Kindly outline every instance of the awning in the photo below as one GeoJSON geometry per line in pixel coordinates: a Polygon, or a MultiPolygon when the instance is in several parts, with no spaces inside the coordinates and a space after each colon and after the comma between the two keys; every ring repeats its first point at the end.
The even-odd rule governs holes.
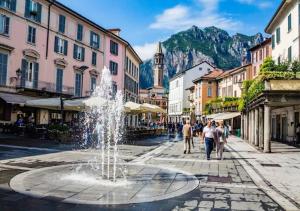
{"type": "Polygon", "coordinates": [[[232,113],[223,113],[214,118],[214,120],[225,120],[232,119],[241,115],[242,114],[238,112],[234,112],[232,113]]]}
{"type": "Polygon", "coordinates": [[[23,103],[23,105],[29,100],[34,100],[38,99],[38,98],[30,96],[23,95],[12,93],[8,93],[0,92],[0,98],[4,100],[6,103],[13,104],[17,104],[22,105],[23,103]]]}
{"type": "Polygon", "coordinates": [[[158,106],[146,103],[145,103],[141,105],[142,109],[148,112],[155,113],[166,113],[166,111],[158,106]]]}
{"type": "Polygon", "coordinates": [[[222,113],[216,113],[218,114],[214,114],[208,115],[205,117],[208,119],[213,119],[220,115],[222,115],[222,113]]]}

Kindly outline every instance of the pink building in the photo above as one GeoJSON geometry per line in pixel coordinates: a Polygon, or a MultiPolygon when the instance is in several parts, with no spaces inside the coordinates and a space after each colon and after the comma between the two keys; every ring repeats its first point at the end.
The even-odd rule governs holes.
{"type": "MultiPolygon", "coordinates": [[[[77,13],[71,9],[56,1],[48,0],[2,0],[0,4],[0,105],[0,121],[15,121],[17,113],[21,111],[26,114],[35,116],[37,122],[46,122],[40,120],[41,110],[22,107],[27,99],[35,99],[51,97],[63,96],[67,98],[89,96],[99,81],[99,76],[104,66],[109,67],[113,76],[115,88],[123,91],[124,95],[127,91],[125,83],[125,71],[126,53],[129,49],[131,56],[138,67],[142,61],[132,48],[130,44],[119,36],[119,31],[113,30],[107,30],[77,13]]],[[[43,116],[48,115],[47,119],[51,119],[51,111],[46,112],[44,110],[43,116]]],[[[135,77],[135,84],[139,82],[138,77],[135,77]]]]}
{"type": "Polygon", "coordinates": [[[262,65],[264,60],[268,57],[271,57],[272,55],[271,38],[267,38],[261,43],[255,46],[250,49],[252,62],[252,76],[251,74],[250,78],[255,78],[259,74],[261,66],[262,65]]]}

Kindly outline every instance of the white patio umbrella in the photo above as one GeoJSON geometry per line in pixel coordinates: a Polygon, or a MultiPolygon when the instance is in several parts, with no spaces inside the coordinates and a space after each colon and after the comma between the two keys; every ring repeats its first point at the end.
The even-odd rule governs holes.
{"type": "Polygon", "coordinates": [[[128,113],[142,113],[144,112],[141,107],[141,104],[140,104],[133,102],[126,102],[124,106],[125,112],[128,113]]]}
{"type": "Polygon", "coordinates": [[[166,113],[166,111],[158,106],[146,103],[145,103],[141,105],[141,108],[146,111],[153,113],[166,113]]]}

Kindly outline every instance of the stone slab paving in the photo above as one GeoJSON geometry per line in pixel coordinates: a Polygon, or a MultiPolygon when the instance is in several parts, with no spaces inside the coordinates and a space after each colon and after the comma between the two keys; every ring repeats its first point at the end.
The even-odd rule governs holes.
{"type": "MultiPolygon", "coordinates": [[[[174,172],[172,169],[189,173],[195,176],[198,180],[199,184],[195,189],[170,198],[161,200],[141,203],[134,203],[119,205],[93,205],[70,203],[64,202],[62,198],[58,197],[61,194],[69,194],[69,196],[74,198],[74,190],[70,190],[68,186],[57,192],[57,196],[49,194],[45,197],[32,197],[28,195],[14,192],[9,185],[12,178],[16,175],[26,172],[35,171],[43,168],[85,162],[95,157],[96,152],[92,151],[87,152],[77,151],[67,151],[48,153],[44,152],[34,153],[30,150],[22,152],[22,156],[18,156],[18,151],[13,152],[6,148],[0,146],[0,154],[4,151],[10,151],[9,156],[1,158],[0,164],[10,165],[13,169],[8,169],[1,167],[0,172],[1,178],[0,183],[0,210],[106,210],[215,210],[283,210],[280,206],[252,181],[252,179],[238,160],[228,151],[224,153],[225,159],[221,161],[214,160],[206,161],[204,153],[203,145],[199,145],[199,142],[195,140],[195,148],[192,149],[192,154],[183,154],[183,142],[174,142],[166,143],[160,146],[133,146],[125,145],[121,146],[120,153],[123,161],[131,163],[135,165],[149,165],[167,171],[174,172]],[[31,168],[33,170],[21,170],[16,168],[21,167],[31,168]]],[[[182,183],[178,183],[170,186],[162,182],[162,178],[158,178],[154,176],[161,185],[161,189],[168,193],[174,192],[182,187],[182,183]]],[[[93,193],[86,190],[84,193],[87,198],[91,198],[95,197],[93,193]]],[[[119,190],[118,197],[125,198],[129,195],[119,190]]],[[[150,186],[147,192],[145,188],[145,193],[150,193],[156,190],[150,186]]],[[[44,190],[47,187],[40,184],[39,189],[44,190]]],[[[109,201],[112,195],[107,195],[109,201]]],[[[75,191],[80,190],[80,186],[75,191]]]]}
{"type": "MultiPolygon", "coordinates": [[[[258,181],[261,183],[264,183],[268,186],[270,190],[278,194],[278,200],[286,204],[291,204],[290,209],[300,209],[300,182],[299,178],[300,172],[300,149],[286,145],[278,143],[272,143],[272,149],[273,153],[266,154],[258,151],[247,143],[239,138],[232,136],[229,141],[228,149],[233,151],[237,158],[241,159],[250,170],[252,170],[253,174],[257,176],[262,179],[258,181]]],[[[287,209],[289,210],[289,205],[287,205],[287,209]]]]}

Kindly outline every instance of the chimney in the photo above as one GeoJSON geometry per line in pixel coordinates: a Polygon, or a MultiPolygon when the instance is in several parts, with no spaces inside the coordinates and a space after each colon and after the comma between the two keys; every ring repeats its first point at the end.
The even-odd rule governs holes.
{"type": "Polygon", "coordinates": [[[120,36],[121,29],[117,28],[112,28],[114,29],[108,29],[109,31],[118,36],[120,36]]]}

